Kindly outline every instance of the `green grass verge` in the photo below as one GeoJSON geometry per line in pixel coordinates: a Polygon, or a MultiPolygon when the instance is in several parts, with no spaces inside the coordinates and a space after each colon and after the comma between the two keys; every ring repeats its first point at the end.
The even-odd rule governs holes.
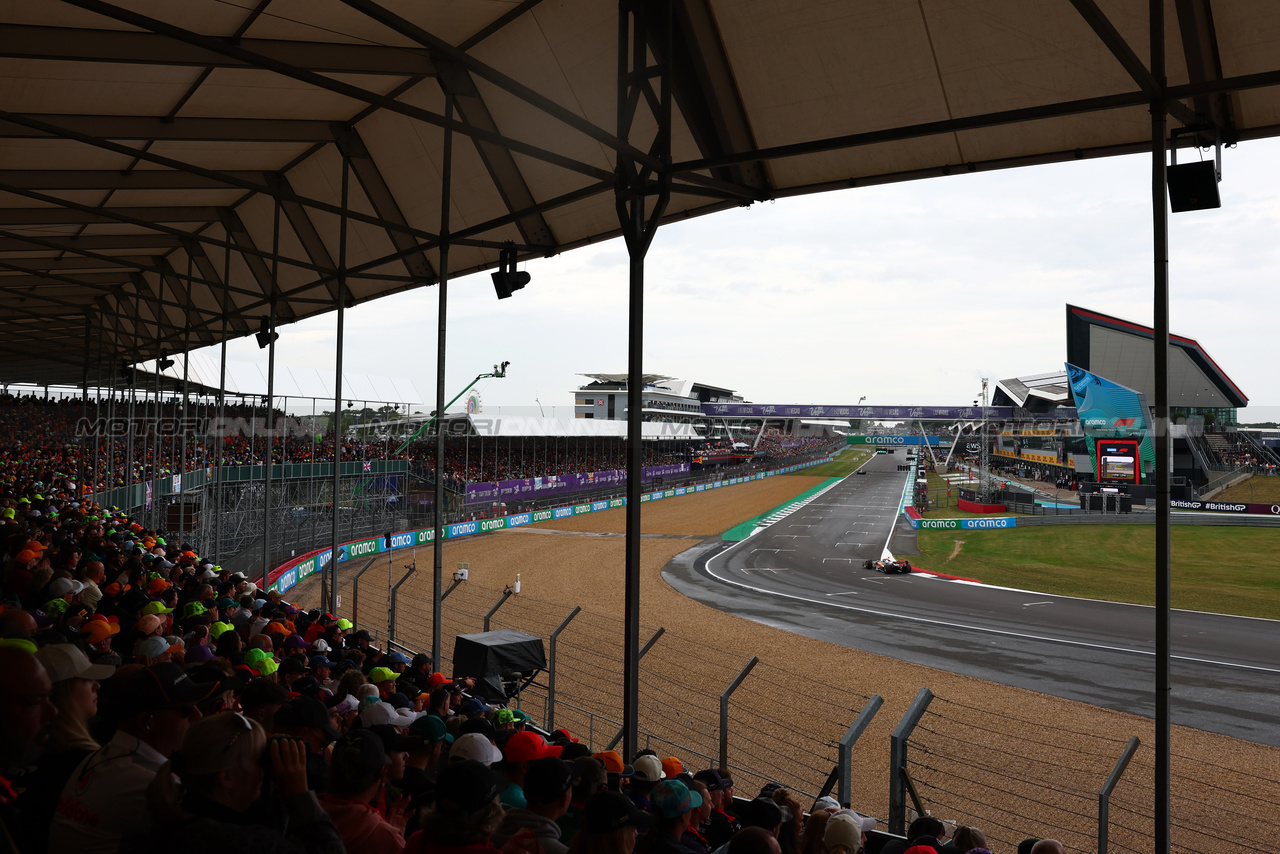
{"type": "MultiPolygon", "coordinates": [[[[1079,597],[1154,605],[1154,527],[1143,525],[1110,525],[1028,528],[999,531],[919,530],[920,568],[979,580],[985,583],[1079,597]],[[956,554],[957,539],[963,541],[956,554]]],[[[1275,619],[1280,616],[1280,529],[1176,526],[1172,531],[1172,602],[1174,608],[1275,619]]]]}
{"type": "Polygon", "coordinates": [[[749,536],[757,523],[764,518],[788,506],[796,503],[825,488],[841,478],[828,478],[821,483],[777,506],[764,513],[758,515],[735,526],[722,534],[722,540],[737,542],[749,536]]]}
{"type": "Polygon", "coordinates": [[[872,455],[873,450],[859,449],[849,449],[842,452],[830,462],[788,473],[792,475],[805,476],[818,476],[839,478],[847,476],[872,455]]]}
{"type": "Polygon", "coordinates": [[[1253,476],[1248,480],[1221,493],[1214,497],[1213,501],[1256,503],[1280,503],[1280,476],[1253,476]]]}

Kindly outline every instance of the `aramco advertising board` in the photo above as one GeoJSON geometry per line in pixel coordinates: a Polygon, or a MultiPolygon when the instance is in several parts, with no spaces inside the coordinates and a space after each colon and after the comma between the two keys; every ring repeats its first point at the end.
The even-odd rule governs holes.
{"type": "Polygon", "coordinates": [[[1120,483],[1147,483],[1154,475],[1154,447],[1150,427],[1152,420],[1145,396],[1138,392],[1073,365],[1065,364],[1067,375],[1094,470],[1099,482],[1120,483]]]}

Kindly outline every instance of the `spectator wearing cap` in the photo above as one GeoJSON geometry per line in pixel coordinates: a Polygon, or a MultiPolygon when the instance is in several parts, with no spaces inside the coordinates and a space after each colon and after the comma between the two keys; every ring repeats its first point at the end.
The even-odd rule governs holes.
{"type": "Polygon", "coordinates": [[[721,776],[717,769],[707,769],[696,773],[693,778],[703,782],[712,798],[712,814],[699,830],[713,851],[727,844],[734,834],[741,830],[741,823],[725,809],[726,792],[731,792],[732,783],[721,776]]]}
{"type": "Polygon", "coordinates": [[[527,804],[523,789],[524,778],[530,767],[536,760],[546,757],[559,757],[563,748],[547,744],[541,736],[533,732],[521,732],[513,735],[505,742],[501,769],[509,782],[500,794],[500,800],[507,808],[525,808],[527,804]]]}
{"type": "Polygon", "coordinates": [[[181,851],[191,854],[223,854],[227,851],[336,854],[345,851],[340,835],[308,787],[305,769],[305,747],[287,739],[269,740],[261,726],[236,712],[221,712],[193,723],[179,751],[172,757],[171,766],[182,782],[171,791],[158,829],[144,850],[165,850],[181,839],[181,851]],[[268,805],[261,802],[262,784],[269,773],[274,785],[273,801],[268,805]],[[278,812],[286,821],[276,821],[278,812]]]}
{"type": "Polygon", "coordinates": [[[728,854],[733,840],[739,837],[744,830],[751,828],[758,828],[776,840],[783,821],[783,809],[769,797],[759,797],[741,805],[738,817],[742,825],[741,831],[735,832],[729,843],[715,850],[712,854],[728,854]]]}
{"type": "Polygon", "coordinates": [[[574,768],[574,777],[570,805],[557,821],[561,831],[561,840],[567,845],[571,844],[583,825],[585,805],[595,794],[606,791],[608,778],[603,765],[599,760],[589,756],[583,756],[572,760],[574,768]]]}
{"type": "Polygon", "coordinates": [[[381,665],[389,668],[399,675],[402,674],[411,662],[411,659],[402,652],[396,650],[392,650],[385,655],[380,662],[381,665]]]}
{"type": "Polygon", "coordinates": [[[779,843],[783,854],[798,854],[800,846],[800,834],[803,815],[802,808],[791,789],[781,786],[775,786],[769,793],[768,797],[782,809],[783,819],[778,835],[779,843]]]}
{"type": "Polygon", "coordinates": [[[602,763],[608,777],[608,790],[621,792],[626,785],[629,779],[634,773],[634,768],[630,765],[623,763],[621,756],[617,751],[609,750],[592,755],[602,763]]]}
{"type": "Polygon", "coordinates": [[[650,806],[649,795],[653,789],[666,775],[662,768],[660,759],[654,753],[648,752],[637,756],[633,763],[634,772],[632,776],[630,785],[625,793],[639,809],[648,810],[650,806]]]}
{"type": "Polygon", "coordinates": [[[936,851],[942,849],[938,839],[945,837],[946,827],[942,821],[929,815],[916,817],[907,828],[907,834],[905,838],[896,838],[889,841],[881,848],[882,854],[905,854],[907,849],[919,845],[924,845],[936,851]]]}
{"type": "Polygon", "coordinates": [[[523,789],[528,807],[508,810],[493,837],[494,843],[500,846],[524,827],[531,830],[537,838],[542,854],[566,854],[567,848],[561,838],[561,830],[556,821],[565,814],[571,801],[574,772],[572,766],[559,757],[548,756],[534,761],[526,774],[523,789]]]}
{"type": "Polygon", "coordinates": [[[492,844],[492,836],[503,818],[503,810],[497,796],[505,782],[503,778],[479,762],[470,759],[448,763],[439,775],[436,803],[424,816],[422,828],[409,838],[405,851],[412,854],[497,854],[501,851],[511,854],[537,851],[536,837],[527,832],[513,836],[504,850],[492,844]]]}
{"type": "Polygon", "coordinates": [[[463,701],[458,710],[459,714],[468,719],[483,717],[494,708],[484,702],[484,700],[478,697],[473,697],[463,701]]]}
{"type": "Polygon", "coordinates": [[[419,653],[413,657],[409,666],[401,675],[401,680],[409,682],[416,686],[419,692],[426,692],[429,687],[428,682],[432,668],[432,660],[429,654],[419,653]]]}
{"type": "Polygon", "coordinates": [[[337,828],[348,851],[359,851],[374,854],[398,854],[404,850],[407,798],[388,803],[386,818],[369,804],[383,798],[391,763],[382,740],[376,733],[366,730],[355,730],[343,736],[335,745],[330,761],[330,790],[319,797],[320,803],[337,828]]]}
{"type": "Polygon", "coordinates": [[[368,680],[378,687],[378,695],[387,701],[392,695],[397,694],[397,687],[396,682],[399,675],[389,667],[379,666],[368,671],[368,680]]]}
{"type": "Polygon", "coordinates": [[[50,828],[49,845],[50,851],[74,851],[78,854],[114,854],[125,838],[151,832],[152,821],[146,793],[170,754],[180,747],[191,724],[201,716],[196,704],[214,692],[218,684],[194,682],[173,663],[161,663],[133,672],[112,696],[118,706],[111,711],[119,721],[116,733],[108,743],[78,763],[62,792],[50,828]]]}
{"type": "Polygon", "coordinates": [[[637,854],[692,854],[692,850],[682,840],[696,809],[702,804],[701,797],[697,792],[691,792],[682,782],[675,780],[663,780],[654,787],[650,798],[651,808],[656,818],[654,825],[636,844],[637,854]]]}
{"type": "Polygon", "coordinates": [[[30,761],[46,743],[50,728],[58,713],[51,700],[53,684],[44,667],[34,654],[34,645],[29,640],[7,637],[0,645],[0,833],[21,838],[10,779],[15,770],[30,761]]]}
{"type": "Polygon", "coordinates": [[[489,768],[503,760],[503,753],[486,735],[476,732],[462,734],[456,737],[449,754],[449,763],[465,760],[477,761],[489,768]]]}
{"type": "Polygon", "coordinates": [[[312,655],[309,660],[309,667],[310,673],[324,690],[334,693],[337,684],[331,679],[331,670],[335,664],[324,653],[312,655]]]}
{"type": "Polygon", "coordinates": [[[454,736],[447,733],[444,721],[432,715],[422,715],[409,726],[406,734],[411,743],[409,749],[401,782],[401,789],[411,797],[411,806],[415,811],[428,804],[434,799],[436,780],[436,771],[445,747],[454,743],[454,736]]]}
{"type": "Polygon", "coordinates": [[[704,782],[691,779],[687,781],[682,780],[692,792],[697,792],[702,799],[702,803],[696,810],[682,839],[685,844],[697,854],[709,854],[710,848],[706,837],[702,835],[701,828],[710,818],[712,811],[711,797],[704,782]]]}
{"type": "Polygon", "coordinates": [[[46,851],[48,829],[58,798],[72,771],[86,756],[102,747],[89,733],[88,722],[97,715],[99,680],[110,678],[117,668],[107,665],[94,665],[76,646],[69,644],[51,644],[40,648],[36,655],[53,683],[51,699],[58,712],[49,730],[47,745],[32,771],[17,782],[23,791],[19,801],[29,850],[46,851]]]}
{"type": "Polygon", "coordinates": [[[864,836],[861,824],[856,818],[846,812],[833,814],[826,822],[822,837],[827,854],[859,854],[864,844],[864,836]]]}
{"type": "Polygon", "coordinates": [[[635,849],[639,833],[647,831],[653,823],[653,816],[637,809],[625,796],[617,792],[604,791],[594,794],[587,802],[583,811],[582,829],[574,836],[569,849],[569,854],[629,854],[635,849]]]}
{"type": "Polygon", "coordinates": [[[240,694],[241,709],[245,716],[258,723],[269,733],[274,732],[276,714],[289,699],[287,690],[271,680],[259,677],[251,679],[240,694]]]}
{"type": "Polygon", "coordinates": [[[310,697],[299,696],[291,699],[280,707],[274,716],[273,733],[299,739],[307,747],[307,772],[311,787],[318,790],[322,785],[325,774],[324,752],[329,745],[339,738],[340,734],[334,727],[328,711],[320,701],[310,697]]]}

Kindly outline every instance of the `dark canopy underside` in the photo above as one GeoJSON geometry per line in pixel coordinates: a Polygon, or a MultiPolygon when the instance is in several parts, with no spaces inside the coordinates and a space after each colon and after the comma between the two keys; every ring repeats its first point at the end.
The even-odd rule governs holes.
{"type": "MultiPolygon", "coordinates": [[[[614,187],[618,152],[638,152],[618,138],[618,6],[609,0],[186,0],[48,0],[6,3],[0,19],[0,343],[2,381],[75,384],[122,364],[197,347],[253,332],[271,300],[282,323],[332,310],[337,304],[343,162],[350,163],[347,305],[437,281],[444,127],[454,128],[449,262],[452,276],[494,266],[500,244],[514,241],[522,257],[553,254],[619,233],[614,187]]],[[[1150,105],[1162,92],[1148,71],[1148,0],[791,0],[652,0],[670,11],[671,181],[667,220],[782,196],[955,173],[1148,150],[1150,105]]],[[[1167,102],[1172,125],[1216,128],[1225,142],[1273,135],[1280,126],[1280,4],[1270,0],[1167,0],[1167,102]]]]}

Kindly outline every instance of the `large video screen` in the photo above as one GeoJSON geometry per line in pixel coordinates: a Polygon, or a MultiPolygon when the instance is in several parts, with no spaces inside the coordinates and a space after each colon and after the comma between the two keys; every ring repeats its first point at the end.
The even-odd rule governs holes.
{"type": "Polygon", "coordinates": [[[1099,440],[1096,445],[1097,461],[1097,478],[1099,482],[1116,482],[1135,483],[1139,482],[1139,443],[1135,441],[1107,441],[1099,440]]]}

